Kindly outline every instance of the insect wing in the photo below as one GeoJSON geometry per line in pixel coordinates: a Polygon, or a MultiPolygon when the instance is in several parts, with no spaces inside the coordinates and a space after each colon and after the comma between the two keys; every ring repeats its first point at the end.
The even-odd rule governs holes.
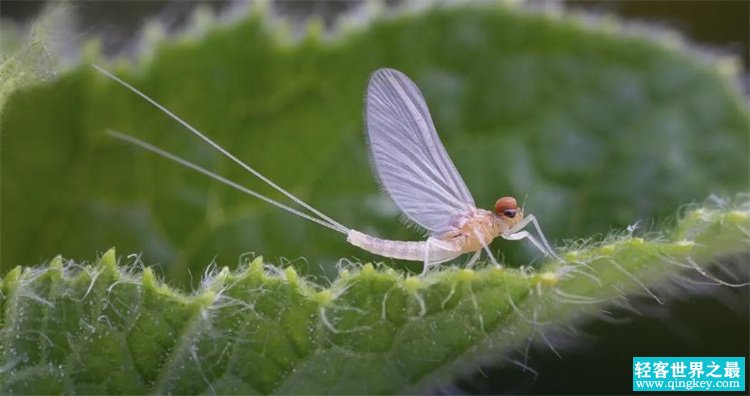
{"type": "Polygon", "coordinates": [[[410,219],[435,235],[441,235],[456,228],[455,220],[475,208],[474,200],[444,148],[436,132],[424,99],[416,85],[404,73],[391,69],[378,69],[370,78],[366,101],[366,123],[371,153],[376,171],[381,183],[403,213],[410,219]]]}

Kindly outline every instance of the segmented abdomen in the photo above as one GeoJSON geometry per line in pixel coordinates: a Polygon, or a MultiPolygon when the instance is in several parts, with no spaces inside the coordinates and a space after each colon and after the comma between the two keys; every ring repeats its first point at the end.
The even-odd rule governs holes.
{"type": "Polygon", "coordinates": [[[426,256],[431,263],[446,261],[459,256],[461,252],[457,250],[448,248],[445,243],[436,244],[425,241],[399,241],[382,239],[365,234],[355,230],[350,230],[347,236],[347,241],[353,245],[378,255],[397,259],[417,261],[424,261],[426,256]],[[429,252],[425,255],[429,245],[429,252]]]}

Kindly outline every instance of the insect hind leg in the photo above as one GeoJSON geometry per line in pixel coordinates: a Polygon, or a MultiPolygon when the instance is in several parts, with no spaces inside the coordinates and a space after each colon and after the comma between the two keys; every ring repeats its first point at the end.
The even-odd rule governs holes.
{"type": "Polygon", "coordinates": [[[455,248],[455,247],[440,240],[430,237],[425,241],[423,259],[423,270],[421,275],[427,274],[431,268],[448,261],[455,259],[461,255],[461,251],[455,248]],[[432,253],[434,257],[430,257],[432,253]]]}
{"type": "Polygon", "coordinates": [[[429,258],[429,256],[431,248],[431,240],[428,238],[425,245],[424,256],[423,269],[421,274],[419,275],[423,276],[426,275],[431,267],[437,264],[437,262],[433,263],[430,263],[429,258]]]}

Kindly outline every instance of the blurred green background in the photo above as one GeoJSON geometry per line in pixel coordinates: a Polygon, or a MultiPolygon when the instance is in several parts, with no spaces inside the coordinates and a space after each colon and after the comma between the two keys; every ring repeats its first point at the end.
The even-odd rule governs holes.
{"type": "MultiPolygon", "coordinates": [[[[750,11],[750,5],[744,1],[726,1],[720,2],[705,0],[675,2],[671,0],[568,0],[559,2],[567,8],[597,14],[617,15],[626,20],[646,22],[652,26],[659,26],[680,32],[699,45],[705,45],[738,55],[746,69],[750,66],[749,48],[750,44],[747,15],[750,11]]],[[[106,53],[117,54],[128,47],[146,19],[157,18],[170,29],[179,29],[190,17],[196,6],[207,6],[218,11],[224,10],[238,2],[224,1],[156,1],[142,1],[73,2],[80,25],[85,35],[103,35],[106,53]]],[[[311,0],[307,1],[275,1],[272,6],[280,14],[298,24],[302,23],[312,16],[320,18],[329,27],[333,26],[338,15],[352,10],[362,5],[362,0],[323,1],[311,0]]],[[[1,17],[6,21],[27,22],[36,17],[48,1],[4,0],[0,6],[1,17]]],[[[389,7],[397,7],[404,4],[405,0],[386,0],[382,3],[389,7]]],[[[539,6],[544,2],[528,2],[539,6]]]]}
{"type": "MultiPolygon", "coordinates": [[[[147,17],[161,21],[164,30],[178,32],[191,23],[195,2],[73,2],[67,11],[77,25],[72,34],[52,33],[49,45],[64,58],[73,59],[79,42],[100,36],[105,55],[149,53],[142,66],[109,68],[183,117],[275,181],[349,227],[394,239],[419,239],[421,234],[400,224],[394,206],[379,192],[368,165],[362,126],[362,98],[368,74],[377,67],[396,67],[411,75],[423,91],[447,149],[480,206],[489,208],[497,197],[512,194],[526,200],[527,209],[537,215],[549,239],[560,246],[566,240],[605,234],[638,221],[648,230],[669,222],[681,204],[702,201],[711,194],[729,196],[748,189],[748,115],[738,89],[696,59],[664,50],[643,38],[591,32],[572,22],[551,23],[544,18],[503,11],[431,12],[426,16],[384,21],[332,44],[311,37],[294,46],[283,42],[257,19],[204,35],[197,33],[155,47],[138,33],[147,17]]],[[[235,267],[244,253],[262,254],[273,263],[284,257],[305,273],[332,277],[339,259],[379,259],[347,245],[342,236],[283,213],[175,165],[102,135],[108,127],[143,138],[277,199],[277,195],[211,151],[158,111],[83,65],[54,82],[22,91],[9,101],[1,119],[0,268],[3,274],[16,265],[35,265],[58,254],[83,260],[116,245],[120,254],[140,253],[145,264],[157,264],[171,284],[185,288],[196,285],[209,262],[235,267]]],[[[697,45],[740,56],[742,68],[747,71],[748,2],[580,2],[569,2],[570,9],[613,14],[679,30],[697,45]]],[[[699,334],[680,337],[669,331],[658,346],[678,342],[671,350],[721,355],[747,344],[746,338],[700,336],[715,333],[700,324],[729,322],[723,327],[747,329],[747,313],[723,310],[748,297],[745,288],[732,297],[706,298],[700,321],[685,327],[699,334]]],[[[615,328],[593,324],[588,330],[606,339],[604,347],[593,341],[570,350],[612,376],[629,372],[630,351],[617,348],[628,339],[615,328]]],[[[302,37],[310,17],[321,18],[325,27],[334,28],[339,14],[356,9],[357,2],[272,2],[273,11],[289,19],[288,36],[302,37]]],[[[540,380],[521,372],[518,390],[543,392],[563,389],[565,365],[551,360],[543,347],[531,363],[540,373],[540,380]]],[[[517,369],[488,370],[448,390],[476,392],[512,391],[517,369]]],[[[534,250],[519,243],[497,242],[492,249],[499,249],[510,266],[539,258],[534,250]]],[[[42,9],[43,2],[2,2],[2,17],[28,21],[42,9]]],[[[572,392],[612,390],[611,380],[600,379],[591,389],[574,386],[572,392]]],[[[664,326],[646,326],[639,334],[659,340],[664,326]]],[[[678,305],[648,318],[679,318],[678,305]]],[[[233,4],[212,2],[209,7],[227,13],[233,4]]]]}

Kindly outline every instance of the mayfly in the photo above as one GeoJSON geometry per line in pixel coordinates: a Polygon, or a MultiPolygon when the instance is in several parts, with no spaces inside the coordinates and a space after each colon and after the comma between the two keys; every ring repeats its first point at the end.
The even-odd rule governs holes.
{"type": "Polygon", "coordinates": [[[284,189],[235,156],[166,108],[132,86],[98,66],[94,65],[97,70],[135,93],[165,113],[222,154],[308,211],[307,213],[273,200],[175,155],[136,138],[113,131],[107,131],[112,136],[140,147],[199,172],[227,185],[299,216],[346,235],[349,243],[372,253],[389,258],[424,262],[423,273],[433,266],[456,258],[466,253],[474,253],[466,265],[472,267],[484,249],[494,264],[498,265],[488,246],[498,236],[508,240],[526,239],[547,256],[559,259],[544,236],[535,217],[525,213],[513,197],[503,197],[497,200],[493,211],[479,209],[438,137],[425,101],[417,86],[405,74],[393,69],[379,69],[370,76],[366,98],[366,130],[376,175],[384,188],[406,217],[429,232],[429,237],[423,241],[401,241],[381,239],[344,226],[319,211],[284,189]],[[529,224],[533,225],[537,233],[537,238],[524,229],[529,224]]]}

